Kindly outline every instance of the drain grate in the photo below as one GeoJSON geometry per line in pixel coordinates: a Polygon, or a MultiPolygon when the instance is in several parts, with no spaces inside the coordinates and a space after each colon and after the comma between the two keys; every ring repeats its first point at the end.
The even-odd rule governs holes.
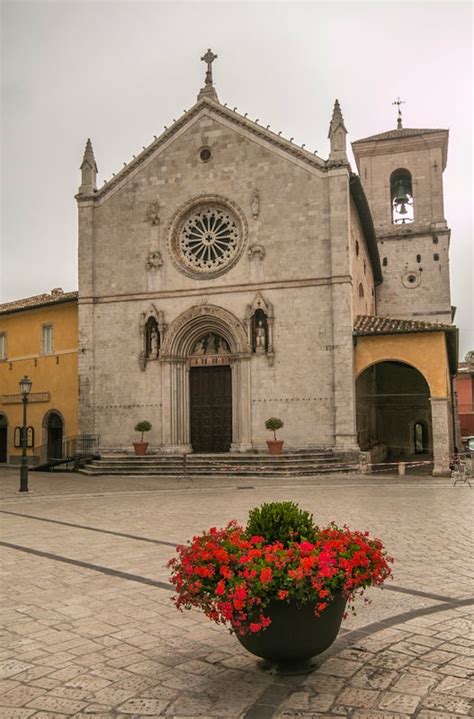
{"type": "Polygon", "coordinates": [[[253,490],[256,488],[253,486],[237,486],[236,489],[241,490],[253,490]]]}

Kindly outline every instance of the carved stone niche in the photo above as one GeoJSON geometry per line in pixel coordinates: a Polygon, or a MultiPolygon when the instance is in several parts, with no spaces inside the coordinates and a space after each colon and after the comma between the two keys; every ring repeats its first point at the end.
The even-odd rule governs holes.
{"type": "Polygon", "coordinates": [[[252,304],[247,305],[245,321],[248,334],[249,343],[253,353],[266,355],[269,366],[273,366],[274,361],[273,338],[273,326],[274,322],[273,305],[269,302],[265,301],[261,293],[257,293],[252,304]]]}
{"type": "Polygon", "coordinates": [[[263,261],[265,254],[265,249],[263,245],[259,244],[251,244],[248,250],[248,256],[251,261],[255,259],[260,260],[258,261],[263,261]]]}
{"type": "Polygon", "coordinates": [[[148,362],[158,360],[166,329],[164,321],[164,315],[162,311],[157,310],[155,306],[151,303],[148,310],[140,314],[140,335],[141,349],[138,360],[140,369],[144,371],[148,362]]]}
{"type": "Polygon", "coordinates": [[[145,264],[145,268],[148,270],[154,270],[159,269],[163,265],[163,261],[161,253],[159,251],[155,251],[151,250],[148,254],[145,264]]]}

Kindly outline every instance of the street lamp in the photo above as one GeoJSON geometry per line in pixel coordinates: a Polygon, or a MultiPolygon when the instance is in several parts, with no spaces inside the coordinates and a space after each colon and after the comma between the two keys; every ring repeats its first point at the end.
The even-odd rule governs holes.
{"type": "Polygon", "coordinates": [[[27,410],[28,396],[30,393],[32,385],[32,381],[25,375],[24,377],[20,382],[20,392],[22,396],[23,410],[23,424],[21,434],[21,443],[22,449],[20,473],[20,492],[28,492],[28,477],[27,454],[27,410]]]}

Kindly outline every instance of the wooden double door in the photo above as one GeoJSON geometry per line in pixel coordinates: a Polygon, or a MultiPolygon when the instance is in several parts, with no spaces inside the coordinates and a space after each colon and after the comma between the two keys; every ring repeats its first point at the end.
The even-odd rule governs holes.
{"type": "Polygon", "coordinates": [[[200,453],[229,452],[232,440],[232,385],[231,368],[228,364],[227,365],[211,366],[192,367],[190,371],[190,382],[191,442],[194,452],[200,453]]]}

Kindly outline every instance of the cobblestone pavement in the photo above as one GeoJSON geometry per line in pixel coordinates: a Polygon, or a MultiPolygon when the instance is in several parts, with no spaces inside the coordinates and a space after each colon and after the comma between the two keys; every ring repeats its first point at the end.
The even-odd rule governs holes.
{"type": "Polygon", "coordinates": [[[0,715],[1,719],[34,717],[132,717],[274,719],[347,716],[356,719],[431,719],[473,716],[474,662],[472,534],[472,506],[474,490],[444,478],[335,475],[300,479],[210,478],[179,482],[170,478],[91,478],[65,473],[30,473],[30,493],[18,494],[19,469],[0,469],[2,582],[0,645],[0,715]],[[385,590],[370,590],[371,605],[358,604],[356,617],[349,616],[334,645],[318,659],[318,669],[307,676],[279,677],[264,672],[226,629],[212,624],[197,612],[178,613],[171,603],[166,562],[174,553],[174,545],[213,525],[222,526],[230,517],[245,522],[250,507],[272,500],[291,499],[312,512],[318,524],[334,520],[378,535],[395,558],[394,579],[385,590]]]}

